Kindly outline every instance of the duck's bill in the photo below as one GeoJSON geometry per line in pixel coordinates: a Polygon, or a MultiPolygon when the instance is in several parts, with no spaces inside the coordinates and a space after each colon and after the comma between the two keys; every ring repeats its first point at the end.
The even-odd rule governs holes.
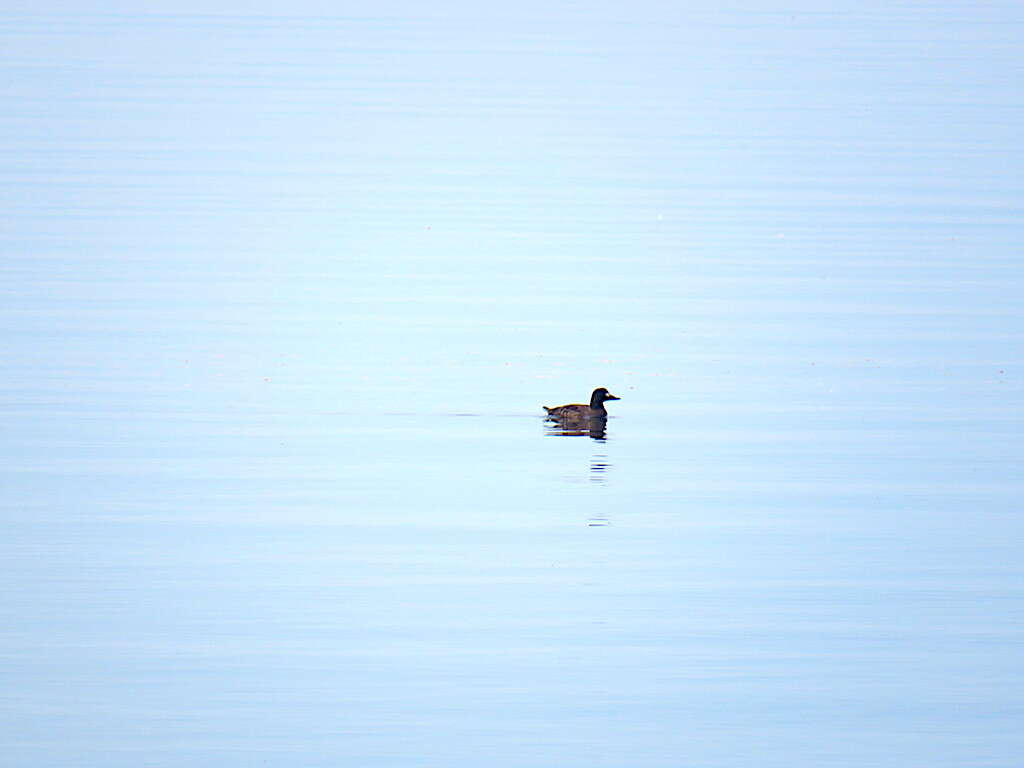
{"type": "Polygon", "coordinates": [[[606,398],[608,400],[620,400],[621,398],[610,394],[609,392],[606,398]]]}

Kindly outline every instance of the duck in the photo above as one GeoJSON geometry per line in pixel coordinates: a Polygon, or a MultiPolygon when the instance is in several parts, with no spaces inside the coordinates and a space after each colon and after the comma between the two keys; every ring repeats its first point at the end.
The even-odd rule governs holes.
{"type": "Polygon", "coordinates": [[[607,418],[607,412],[603,404],[608,401],[622,399],[609,393],[606,388],[601,387],[594,390],[591,396],[590,405],[576,404],[570,404],[552,407],[543,406],[549,420],[565,422],[586,422],[594,420],[603,420],[607,418]]]}

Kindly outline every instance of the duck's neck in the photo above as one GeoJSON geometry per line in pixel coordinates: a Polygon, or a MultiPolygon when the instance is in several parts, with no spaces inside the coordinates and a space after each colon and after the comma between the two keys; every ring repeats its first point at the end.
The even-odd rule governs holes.
{"type": "Polygon", "coordinates": [[[597,410],[602,412],[605,410],[603,403],[604,401],[602,395],[598,393],[593,393],[590,404],[591,409],[597,410]]]}

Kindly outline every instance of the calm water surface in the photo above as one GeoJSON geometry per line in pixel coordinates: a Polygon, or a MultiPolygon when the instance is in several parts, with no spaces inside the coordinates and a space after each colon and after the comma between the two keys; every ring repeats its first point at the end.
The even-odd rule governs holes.
{"type": "Polygon", "coordinates": [[[454,3],[276,9],[167,7],[124,13],[72,4],[18,5],[2,22],[7,113],[0,123],[5,224],[0,239],[2,590],[0,744],[10,766],[769,766],[1019,766],[1024,747],[1021,462],[1021,84],[1024,13],[1017,3],[696,6],[650,2],[626,8],[539,4],[501,10],[454,3]],[[605,435],[560,435],[543,425],[541,406],[585,400],[597,385],[617,393],[605,435]]]}

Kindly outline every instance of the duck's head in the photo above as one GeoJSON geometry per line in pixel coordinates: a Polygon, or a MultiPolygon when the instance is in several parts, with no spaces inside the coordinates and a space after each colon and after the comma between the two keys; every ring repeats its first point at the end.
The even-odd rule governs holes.
{"type": "Polygon", "coordinates": [[[607,389],[602,387],[593,391],[590,404],[592,408],[600,408],[605,401],[618,400],[621,399],[609,393],[607,389]]]}

